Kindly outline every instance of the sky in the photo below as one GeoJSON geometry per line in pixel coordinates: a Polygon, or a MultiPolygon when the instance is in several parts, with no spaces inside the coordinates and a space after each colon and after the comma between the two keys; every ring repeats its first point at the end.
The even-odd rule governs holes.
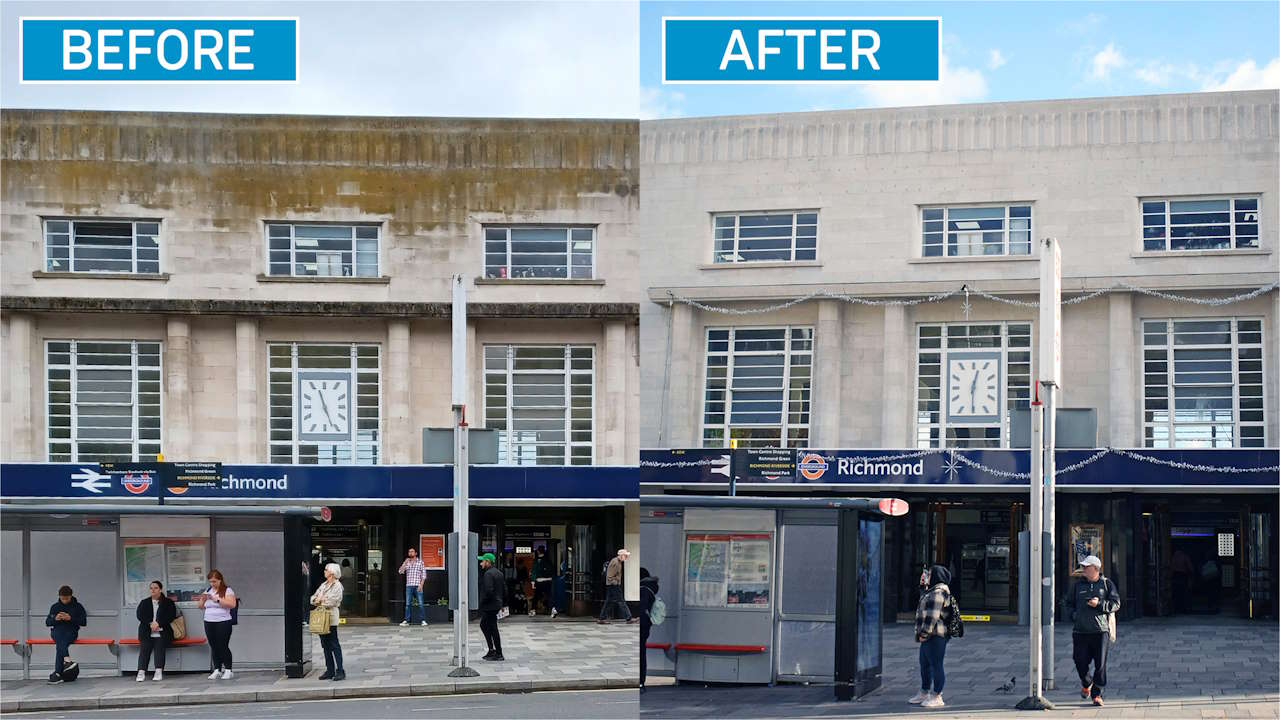
{"type": "Polygon", "coordinates": [[[0,5],[0,106],[25,107],[264,113],[521,117],[652,118],[1199,91],[1280,87],[1280,2],[688,2],[612,1],[580,2],[123,2],[5,2],[0,5]],[[20,85],[17,81],[17,18],[24,15],[96,16],[106,13],[125,16],[299,16],[301,31],[301,81],[298,85],[86,86],[20,85]],[[819,86],[720,86],[660,84],[660,20],[663,15],[890,16],[940,16],[943,30],[941,81],[932,83],[819,86]]]}

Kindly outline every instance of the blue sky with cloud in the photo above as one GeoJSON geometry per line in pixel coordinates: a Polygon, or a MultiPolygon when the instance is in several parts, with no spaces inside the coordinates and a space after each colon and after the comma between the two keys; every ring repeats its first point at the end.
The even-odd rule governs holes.
{"type": "Polygon", "coordinates": [[[1132,2],[1121,3],[969,2],[791,3],[787,2],[642,2],[640,9],[640,113],[647,118],[1042,99],[1280,87],[1280,4],[1273,2],[1132,2]],[[662,85],[660,81],[660,20],[662,16],[941,16],[943,65],[938,83],[822,86],[742,86],[662,85]]]}

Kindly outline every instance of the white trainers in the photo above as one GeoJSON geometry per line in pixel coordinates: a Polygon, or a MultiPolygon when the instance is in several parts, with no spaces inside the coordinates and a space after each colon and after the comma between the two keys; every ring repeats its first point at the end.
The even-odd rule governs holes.
{"type": "Polygon", "coordinates": [[[145,679],[145,671],[141,670],[137,672],[136,678],[136,682],[143,682],[145,679]]]}
{"type": "Polygon", "coordinates": [[[928,698],[931,693],[923,690],[920,690],[907,701],[911,704],[916,705],[921,704],[924,700],[928,698]]]}
{"type": "Polygon", "coordinates": [[[211,680],[216,680],[221,679],[222,675],[221,669],[215,669],[207,678],[211,680]]]}
{"type": "Polygon", "coordinates": [[[419,624],[424,627],[428,626],[428,622],[424,620],[419,624]]]}
{"type": "Polygon", "coordinates": [[[231,680],[233,677],[232,670],[228,668],[223,671],[221,677],[224,680],[231,680]]]}
{"type": "Polygon", "coordinates": [[[930,693],[929,697],[924,700],[921,704],[921,707],[930,708],[938,708],[946,706],[940,694],[930,693]]]}
{"type": "Polygon", "coordinates": [[[154,671],[153,680],[155,681],[161,681],[163,678],[163,669],[158,669],[154,671]]]}
{"type": "Polygon", "coordinates": [[[558,612],[554,606],[551,610],[550,616],[551,618],[555,618],[557,616],[558,612]]]}
{"type": "Polygon", "coordinates": [[[408,625],[409,624],[407,620],[402,622],[398,624],[402,627],[407,627],[408,625]]]}

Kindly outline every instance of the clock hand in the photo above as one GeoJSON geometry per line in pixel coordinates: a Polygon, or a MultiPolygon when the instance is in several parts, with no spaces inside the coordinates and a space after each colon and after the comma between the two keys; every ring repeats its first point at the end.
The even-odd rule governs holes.
{"type": "Polygon", "coordinates": [[[971,393],[971,407],[975,404],[976,392],[976,388],[978,380],[978,374],[979,373],[975,372],[971,385],[970,391],[971,393]]]}
{"type": "Polygon", "coordinates": [[[324,397],[323,393],[319,393],[318,396],[324,413],[329,423],[336,426],[336,423],[334,423],[324,401],[324,397]]]}

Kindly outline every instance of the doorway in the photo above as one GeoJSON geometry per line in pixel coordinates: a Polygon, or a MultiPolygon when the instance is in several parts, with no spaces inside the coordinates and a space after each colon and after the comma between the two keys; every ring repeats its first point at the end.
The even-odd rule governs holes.
{"type": "Polygon", "coordinates": [[[323,580],[323,567],[330,562],[339,564],[344,594],[340,612],[345,617],[365,618],[381,616],[383,612],[384,526],[360,521],[348,524],[314,525],[312,529],[311,590],[315,590],[323,580]]]}

